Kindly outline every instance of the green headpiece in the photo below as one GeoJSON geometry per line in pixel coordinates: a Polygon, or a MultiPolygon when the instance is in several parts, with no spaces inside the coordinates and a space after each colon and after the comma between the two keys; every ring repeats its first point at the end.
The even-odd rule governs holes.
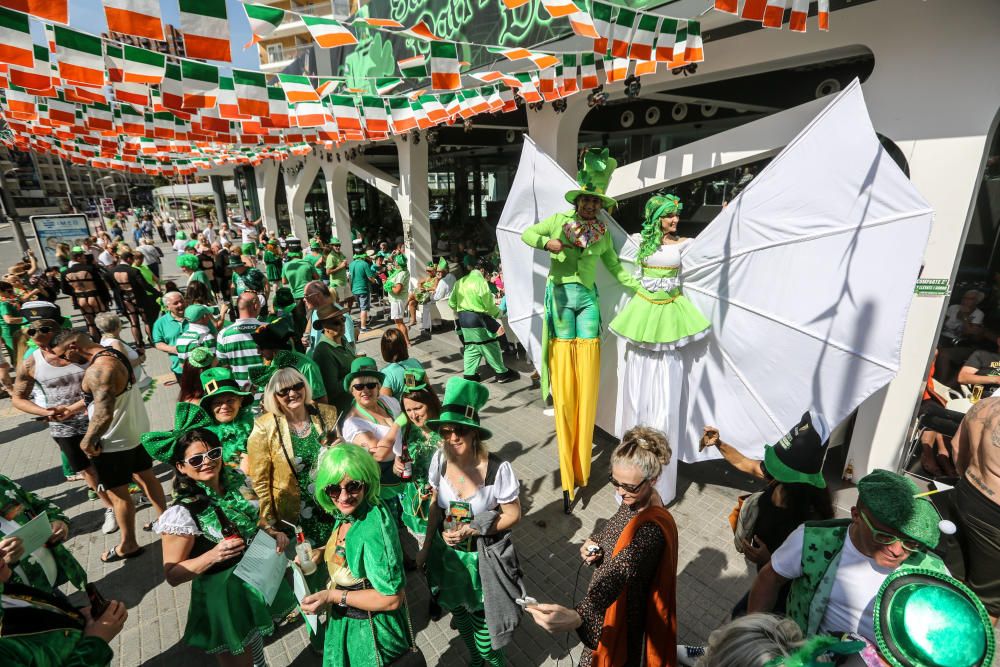
{"type": "Polygon", "coordinates": [[[207,368],[212,364],[215,358],[215,352],[206,347],[201,346],[195,348],[189,352],[187,360],[190,365],[196,368],[207,368]]]}
{"type": "Polygon", "coordinates": [[[179,442],[187,433],[196,428],[206,428],[214,424],[207,413],[199,406],[186,402],[176,404],[175,415],[175,426],[173,431],[153,432],[148,432],[141,435],[140,442],[150,456],[155,460],[169,463],[174,459],[175,450],[179,442]]]}
{"type": "Polygon", "coordinates": [[[407,269],[408,263],[406,256],[401,254],[395,256],[395,264],[402,269],[407,269]]]}
{"type": "Polygon", "coordinates": [[[617,165],[617,161],[609,156],[609,149],[605,148],[599,151],[595,149],[587,150],[583,158],[583,166],[579,171],[577,177],[579,188],[566,193],[565,198],[572,205],[580,195],[590,195],[599,197],[604,204],[605,208],[610,210],[617,205],[617,201],[605,194],[612,174],[617,165]]]}
{"type": "Polygon", "coordinates": [[[443,271],[448,271],[448,263],[445,257],[441,257],[437,265],[437,269],[443,271]]]}
{"type": "Polygon", "coordinates": [[[764,469],[770,477],[781,483],[799,483],[808,484],[818,488],[826,488],[826,482],[822,474],[822,469],[826,453],[826,424],[818,417],[815,422],[808,411],[802,415],[799,423],[795,426],[775,444],[765,446],[764,469]]]}
{"type": "Polygon", "coordinates": [[[253,387],[262,392],[273,375],[279,370],[286,368],[293,368],[298,370],[299,360],[291,350],[279,350],[274,356],[270,364],[251,367],[248,371],[249,381],[253,387]]]}
{"type": "Polygon", "coordinates": [[[489,396],[489,389],[478,382],[458,377],[452,377],[446,385],[441,415],[438,419],[428,420],[427,425],[436,432],[441,426],[448,424],[461,424],[478,429],[482,439],[489,439],[493,433],[481,425],[479,412],[486,402],[489,396]]]}
{"type": "Polygon", "coordinates": [[[857,484],[859,502],[865,506],[877,520],[931,550],[937,546],[940,536],[939,523],[941,519],[933,504],[926,498],[915,498],[919,491],[913,481],[901,475],[884,470],[878,469],[863,477],[857,484]]]}
{"type": "Polygon", "coordinates": [[[318,241],[314,240],[309,242],[309,246],[311,250],[317,250],[321,248],[321,244],[318,241]]]}
{"type": "Polygon", "coordinates": [[[221,367],[209,368],[200,374],[200,380],[205,393],[200,401],[200,405],[207,409],[206,402],[210,402],[213,397],[223,394],[232,394],[241,397],[251,396],[248,392],[242,391],[229,368],[221,367]]]}
{"type": "Polygon", "coordinates": [[[345,391],[350,392],[352,381],[358,377],[374,377],[378,379],[380,383],[384,383],[384,374],[378,371],[377,364],[371,357],[364,356],[354,359],[351,365],[351,372],[343,379],[343,386],[345,391]]]}
{"type": "Polygon", "coordinates": [[[995,653],[994,629],[984,605],[972,591],[960,582],[944,573],[922,568],[897,569],[885,579],[875,599],[874,630],[879,653],[892,667],[973,667],[992,665],[995,653]]]}
{"type": "Polygon", "coordinates": [[[330,238],[330,245],[340,245],[340,242],[338,237],[334,236],[330,238]]]}
{"type": "Polygon", "coordinates": [[[684,207],[677,196],[666,194],[666,195],[653,195],[647,202],[644,209],[644,219],[641,231],[641,241],[638,256],[639,262],[655,253],[662,243],[662,227],[660,223],[660,218],[665,215],[669,215],[680,211],[684,207]]]}
{"type": "Polygon", "coordinates": [[[193,304],[186,307],[184,311],[184,318],[190,322],[196,322],[206,317],[212,317],[212,312],[208,307],[201,304],[193,304]]]}
{"type": "Polygon", "coordinates": [[[71,249],[71,254],[82,254],[86,251],[80,246],[73,246],[71,249]]]}
{"type": "Polygon", "coordinates": [[[177,267],[184,269],[197,270],[199,267],[199,260],[196,255],[186,254],[180,254],[177,259],[177,267]]]}
{"type": "MultiPolygon", "coordinates": [[[[379,505],[381,501],[379,497],[381,490],[379,465],[367,450],[352,443],[342,443],[335,447],[323,448],[316,464],[315,490],[314,496],[318,504],[325,510],[335,516],[343,516],[325,491],[328,486],[339,483],[346,477],[366,483],[364,496],[369,506],[379,505]]],[[[364,507],[359,507],[352,516],[358,516],[358,512],[365,512],[364,507]]]]}
{"type": "Polygon", "coordinates": [[[183,231],[178,231],[175,238],[178,240],[186,240],[187,238],[187,234],[183,231]]]}
{"type": "Polygon", "coordinates": [[[287,350],[288,342],[292,335],[292,331],[285,321],[279,320],[278,321],[260,325],[251,335],[253,341],[260,349],[279,350],[287,350]]]}
{"type": "Polygon", "coordinates": [[[820,661],[819,658],[829,653],[833,653],[842,656],[856,653],[865,647],[865,643],[860,641],[843,641],[834,636],[820,635],[811,638],[797,650],[789,656],[777,657],[767,662],[764,667],[818,667],[833,664],[827,661],[820,661]]]}
{"type": "Polygon", "coordinates": [[[403,392],[404,394],[421,390],[427,389],[428,385],[425,370],[421,368],[404,368],[404,383],[403,392]]]}

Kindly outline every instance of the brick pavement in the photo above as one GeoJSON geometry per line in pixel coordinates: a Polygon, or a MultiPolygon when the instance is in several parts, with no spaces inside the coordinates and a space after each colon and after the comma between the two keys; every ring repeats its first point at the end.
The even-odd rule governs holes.
{"type": "MultiPolygon", "coordinates": [[[[0,400],[0,471],[63,507],[74,522],[69,546],[106,597],[124,600],[131,614],[125,628],[113,644],[116,666],[210,665],[215,661],[180,644],[189,600],[189,584],[171,588],[163,580],[160,544],[153,534],[140,532],[138,540],[147,549],[143,555],[112,566],[100,563],[100,554],[117,543],[117,534],[105,536],[99,530],[103,515],[98,502],[88,500],[84,486],[65,482],[60,472],[58,450],[43,426],[12,410],[8,399],[0,400]]],[[[584,594],[590,573],[581,571],[577,582],[578,545],[616,510],[611,486],[605,483],[613,442],[603,440],[595,446],[591,487],[583,491],[572,516],[562,514],[553,420],[545,415],[536,391],[529,390],[526,372],[520,382],[490,386],[492,397],[483,417],[495,434],[489,446],[512,463],[522,485],[523,519],[514,532],[529,593],[538,599],[569,605],[584,594]]],[[[750,570],[742,557],[734,551],[727,517],[737,494],[754,486],[748,478],[714,463],[681,467],[678,499],[670,508],[678,524],[680,542],[678,587],[679,639],[689,643],[702,642],[727,616],[729,609],[750,586],[750,570]]],[[[431,665],[454,666],[466,664],[466,651],[456,631],[449,626],[449,616],[436,623],[427,619],[427,588],[421,575],[410,575],[407,588],[418,642],[431,665]]],[[[552,638],[526,618],[506,652],[511,666],[566,665],[567,645],[575,664],[581,647],[574,636],[552,638]]],[[[423,362],[440,390],[448,377],[461,372],[461,354],[454,334],[443,334],[415,346],[413,356],[423,362]]],[[[281,629],[268,640],[266,652],[271,666],[322,664],[306,647],[306,632],[300,623],[281,629]]],[[[170,377],[165,355],[150,349],[146,369],[159,382],[152,401],[147,404],[153,430],[170,428],[177,388],[161,384],[170,377]]],[[[361,342],[358,350],[378,356],[378,329],[361,342]]],[[[138,511],[137,523],[153,520],[153,511],[148,506],[138,511]]],[[[164,465],[155,469],[166,486],[170,473],[164,465]]],[[[411,554],[415,544],[404,542],[411,554]]],[[[512,365],[525,371],[521,361],[512,365]]]]}

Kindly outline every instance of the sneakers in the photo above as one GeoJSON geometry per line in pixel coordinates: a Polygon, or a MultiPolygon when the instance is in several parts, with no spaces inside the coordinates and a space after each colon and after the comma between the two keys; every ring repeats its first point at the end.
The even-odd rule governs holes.
{"type": "Polygon", "coordinates": [[[687,667],[694,667],[700,658],[705,655],[705,646],[696,646],[677,644],[677,650],[678,664],[687,667]]]}
{"type": "Polygon", "coordinates": [[[110,508],[106,508],[104,518],[101,530],[105,534],[111,534],[119,530],[118,524],[117,524],[113,510],[110,508]]]}
{"type": "Polygon", "coordinates": [[[515,380],[519,379],[520,376],[518,372],[512,369],[508,369],[507,372],[501,375],[497,376],[495,380],[497,384],[503,384],[511,382],[515,380]]]}

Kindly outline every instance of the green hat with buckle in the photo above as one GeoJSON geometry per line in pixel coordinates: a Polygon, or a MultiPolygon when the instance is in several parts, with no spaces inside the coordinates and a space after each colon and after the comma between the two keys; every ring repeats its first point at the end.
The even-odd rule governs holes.
{"type": "Polygon", "coordinates": [[[617,161],[609,156],[609,149],[605,148],[599,151],[595,149],[587,150],[583,158],[583,166],[579,171],[577,177],[579,188],[566,193],[565,198],[570,204],[575,204],[577,198],[582,195],[596,196],[601,199],[606,209],[613,209],[617,204],[616,200],[605,194],[612,174],[617,165],[617,161]]]}
{"type": "Polygon", "coordinates": [[[899,568],[886,578],[875,598],[874,626],[876,643],[882,658],[894,667],[973,667],[992,665],[995,652],[994,629],[984,605],[972,591],[956,579],[944,573],[924,568],[899,568]]]}
{"type": "Polygon", "coordinates": [[[250,392],[242,391],[231,370],[224,367],[215,367],[203,371],[200,376],[202,387],[205,393],[199,402],[203,408],[208,409],[207,402],[211,402],[212,398],[222,394],[232,394],[244,398],[250,396],[250,392]]]}
{"type": "Polygon", "coordinates": [[[487,387],[478,382],[459,377],[452,377],[446,385],[441,414],[438,419],[428,420],[426,425],[436,432],[442,426],[450,424],[459,424],[471,427],[478,430],[482,439],[487,439],[492,436],[492,432],[480,425],[480,412],[489,397],[489,391],[487,387]]]}
{"type": "Polygon", "coordinates": [[[403,391],[404,394],[427,389],[428,385],[425,370],[421,368],[404,368],[403,391]]]}
{"type": "Polygon", "coordinates": [[[896,531],[930,549],[935,549],[941,536],[939,525],[941,518],[933,504],[925,497],[914,497],[920,492],[913,481],[903,476],[886,470],[876,469],[858,482],[858,501],[866,507],[874,518],[896,531]]]}
{"type": "Polygon", "coordinates": [[[377,378],[380,383],[384,383],[384,374],[379,372],[375,360],[370,357],[363,356],[354,359],[351,365],[351,372],[344,378],[343,383],[344,389],[349,392],[354,379],[358,377],[372,377],[377,378]]]}

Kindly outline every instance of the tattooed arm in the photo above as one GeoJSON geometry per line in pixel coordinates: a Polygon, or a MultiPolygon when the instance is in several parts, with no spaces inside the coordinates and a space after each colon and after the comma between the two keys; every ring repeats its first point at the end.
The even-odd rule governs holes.
{"type": "Polygon", "coordinates": [[[49,417],[53,415],[53,410],[42,408],[30,399],[35,383],[34,375],[35,361],[33,355],[27,357],[18,367],[11,399],[13,407],[25,413],[42,417],[49,417]]]}
{"type": "Polygon", "coordinates": [[[116,397],[125,387],[127,380],[124,367],[117,360],[106,358],[99,359],[87,369],[83,382],[83,390],[93,395],[93,412],[90,418],[88,429],[81,442],[81,448],[91,458],[100,455],[100,440],[110,426],[113,418],[116,397]]]}

